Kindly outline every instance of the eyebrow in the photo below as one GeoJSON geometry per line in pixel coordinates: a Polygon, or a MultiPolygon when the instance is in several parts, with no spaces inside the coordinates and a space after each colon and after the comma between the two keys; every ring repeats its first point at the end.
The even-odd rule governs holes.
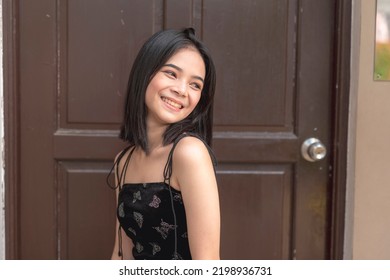
{"type": "MultiPolygon", "coordinates": [[[[163,65],[163,67],[166,66],[174,68],[179,71],[182,72],[183,72],[183,69],[177,66],[178,65],[170,64],[167,64],[163,65]]],[[[203,82],[204,84],[204,79],[199,76],[195,75],[191,77],[199,80],[203,82]]]]}

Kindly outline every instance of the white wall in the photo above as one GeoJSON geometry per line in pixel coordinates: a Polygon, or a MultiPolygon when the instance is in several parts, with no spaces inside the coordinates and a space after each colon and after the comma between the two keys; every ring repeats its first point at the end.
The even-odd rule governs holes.
{"type": "Polygon", "coordinates": [[[389,217],[390,207],[390,178],[389,165],[390,151],[389,147],[390,139],[390,81],[377,81],[373,79],[374,68],[376,5],[376,0],[361,0],[361,15],[359,46],[359,68],[354,78],[357,88],[356,148],[355,171],[353,230],[352,243],[352,259],[390,259],[390,221],[389,217]]]}
{"type": "Polygon", "coordinates": [[[0,1],[0,259],[5,259],[5,229],[4,214],[4,114],[3,107],[4,109],[3,96],[3,47],[2,36],[3,32],[2,23],[2,1],[0,1]]]}

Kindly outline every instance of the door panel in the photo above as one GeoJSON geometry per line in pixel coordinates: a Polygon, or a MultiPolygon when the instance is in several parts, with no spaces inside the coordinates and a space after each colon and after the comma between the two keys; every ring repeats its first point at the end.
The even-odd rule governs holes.
{"type": "Polygon", "coordinates": [[[122,118],[122,110],[127,81],[132,62],[143,42],[148,38],[155,28],[161,29],[161,26],[155,26],[155,22],[161,21],[160,16],[161,9],[154,6],[160,1],[59,1],[57,24],[60,28],[58,34],[59,51],[58,64],[60,75],[60,112],[59,116],[60,128],[89,130],[116,129],[122,118]]]}
{"type": "MultiPolygon", "coordinates": [[[[293,34],[296,30],[293,20],[295,13],[296,3],[290,8],[288,4],[295,1],[205,1],[204,6],[205,11],[203,24],[204,28],[203,39],[213,51],[218,69],[218,93],[216,97],[216,104],[215,125],[223,127],[227,125],[229,130],[240,131],[268,131],[272,130],[281,131],[291,131],[293,127],[292,107],[294,86],[291,75],[295,66],[294,59],[293,47],[288,34],[293,34]]],[[[227,129],[221,127],[222,132],[227,129]]]]}
{"type": "Polygon", "coordinates": [[[94,259],[106,256],[108,248],[108,237],[112,236],[115,226],[115,221],[112,217],[112,211],[115,207],[115,196],[113,196],[112,190],[104,186],[104,184],[110,164],[103,162],[59,161],[57,165],[58,169],[58,193],[57,200],[59,244],[59,257],[62,259],[94,259]]]}
{"type": "Polygon", "coordinates": [[[333,52],[334,1],[261,0],[205,0],[129,1],[115,0],[55,1],[45,0],[40,2],[18,1],[19,59],[21,121],[20,252],[19,259],[107,259],[111,255],[115,231],[115,194],[105,185],[105,177],[111,167],[114,156],[124,145],[117,137],[121,119],[128,74],[133,60],[143,42],[156,31],[167,28],[195,27],[198,34],[210,49],[217,67],[217,88],[214,117],[214,131],[213,146],[219,162],[217,173],[222,215],[221,258],[226,259],[329,259],[329,159],[313,163],[304,161],[300,154],[300,145],[306,138],[317,137],[329,147],[330,143],[331,95],[333,52]]]}
{"type": "Polygon", "coordinates": [[[223,258],[236,259],[290,259],[290,247],[291,223],[289,215],[291,214],[292,178],[292,165],[241,164],[227,164],[220,164],[218,175],[220,190],[220,198],[222,210],[222,225],[221,254],[223,258]]]}

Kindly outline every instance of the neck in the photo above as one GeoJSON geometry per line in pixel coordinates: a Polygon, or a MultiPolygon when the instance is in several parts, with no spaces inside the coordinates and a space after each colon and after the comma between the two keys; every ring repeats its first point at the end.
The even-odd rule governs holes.
{"type": "Polygon", "coordinates": [[[159,148],[163,147],[163,135],[167,127],[168,126],[154,125],[148,125],[147,128],[147,135],[148,139],[149,153],[150,153],[159,148]]]}

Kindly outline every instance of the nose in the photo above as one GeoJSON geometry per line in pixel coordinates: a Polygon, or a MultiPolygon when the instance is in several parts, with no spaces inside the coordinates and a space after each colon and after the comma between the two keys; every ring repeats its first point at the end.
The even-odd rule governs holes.
{"type": "Polygon", "coordinates": [[[173,88],[173,91],[179,95],[184,96],[188,95],[187,94],[187,85],[185,81],[181,80],[177,80],[177,82],[173,88]]]}

